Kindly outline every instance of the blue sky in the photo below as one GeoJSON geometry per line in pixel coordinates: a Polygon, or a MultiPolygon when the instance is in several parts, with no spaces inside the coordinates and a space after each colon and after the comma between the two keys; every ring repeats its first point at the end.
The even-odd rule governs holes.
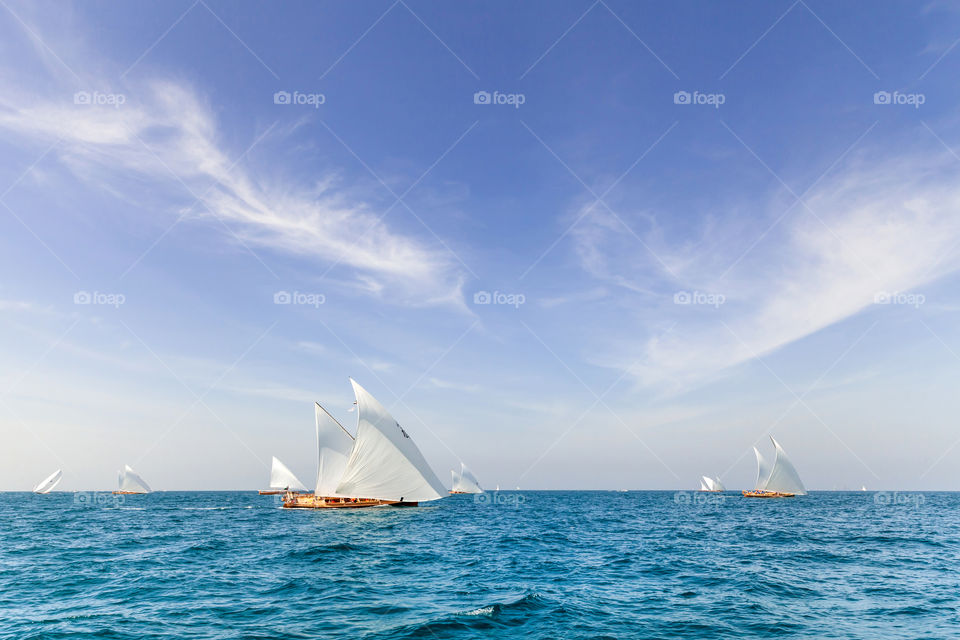
{"type": "Polygon", "coordinates": [[[956,291],[960,240],[959,189],[960,13],[945,3],[589,3],[223,3],[204,0],[151,5],[6,3],[0,9],[0,326],[1,488],[23,490],[62,466],[65,489],[108,489],[127,462],[158,489],[255,488],[265,483],[271,454],[306,479],[313,475],[313,400],[352,426],[349,374],[376,395],[411,433],[441,478],[462,459],[489,488],[667,488],[695,486],[700,474],[720,475],[731,488],[753,483],[752,446],[775,434],[811,488],[958,488],[957,371],[960,360],[956,291]]]}

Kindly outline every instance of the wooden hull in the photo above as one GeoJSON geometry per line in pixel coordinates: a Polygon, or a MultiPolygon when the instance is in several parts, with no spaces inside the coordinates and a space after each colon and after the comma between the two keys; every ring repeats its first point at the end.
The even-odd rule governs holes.
{"type": "Polygon", "coordinates": [[[276,495],[281,494],[284,492],[281,490],[262,490],[258,491],[259,496],[260,495],[276,495]]]}
{"type": "Polygon", "coordinates": [[[786,498],[795,497],[795,494],[783,492],[763,491],[758,490],[752,491],[743,490],[741,494],[745,497],[760,498],[786,498]]]}
{"type": "Polygon", "coordinates": [[[116,495],[137,495],[146,494],[146,492],[126,491],[116,490],[118,491],[113,491],[112,493],[116,495]]]}
{"type": "Polygon", "coordinates": [[[303,495],[292,494],[284,496],[283,503],[283,508],[316,509],[345,508],[362,508],[380,506],[387,503],[376,499],[348,498],[340,498],[317,496],[311,494],[303,495]]]}
{"type": "Polygon", "coordinates": [[[453,495],[462,494],[467,494],[468,492],[463,491],[451,490],[450,489],[449,494],[453,495]]]}
{"type": "Polygon", "coordinates": [[[312,494],[285,494],[283,501],[283,508],[300,509],[351,509],[381,506],[389,506],[402,507],[417,506],[418,502],[402,502],[363,498],[347,498],[316,496],[312,494]]]}

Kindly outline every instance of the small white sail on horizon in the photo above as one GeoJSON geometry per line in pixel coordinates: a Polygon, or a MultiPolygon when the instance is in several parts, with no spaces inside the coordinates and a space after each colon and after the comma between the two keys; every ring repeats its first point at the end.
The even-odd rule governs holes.
{"type": "Polygon", "coordinates": [[[33,490],[34,493],[41,494],[47,494],[55,488],[62,478],[62,469],[57,469],[54,473],[39,483],[33,490]]]}
{"type": "Polygon", "coordinates": [[[119,490],[124,492],[135,493],[148,493],[152,491],[147,484],[129,465],[125,465],[123,470],[119,471],[119,490]]]}
{"type": "Polygon", "coordinates": [[[344,473],[355,439],[343,426],[318,403],[315,404],[316,431],[318,454],[318,463],[315,495],[327,497],[351,497],[337,494],[336,489],[344,473]]]}
{"type": "Polygon", "coordinates": [[[393,501],[417,502],[441,499],[446,493],[446,489],[430,467],[409,435],[373,396],[351,378],[351,382],[357,399],[358,428],[344,473],[336,488],[336,494],[345,496],[393,501]]]}
{"type": "Polygon", "coordinates": [[[272,461],[270,479],[270,488],[278,490],[288,489],[294,491],[305,491],[306,487],[293,473],[285,464],[280,461],[277,457],[273,456],[272,461]]]}
{"type": "Polygon", "coordinates": [[[480,494],[484,492],[475,476],[470,471],[465,464],[461,462],[461,470],[459,473],[451,469],[452,479],[452,491],[462,493],[480,494]]]}
{"type": "Polygon", "coordinates": [[[725,488],[719,478],[711,478],[707,476],[702,476],[700,484],[701,484],[701,491],[709,491],[714,492],[721,491],[725,491],[725,488]]]}

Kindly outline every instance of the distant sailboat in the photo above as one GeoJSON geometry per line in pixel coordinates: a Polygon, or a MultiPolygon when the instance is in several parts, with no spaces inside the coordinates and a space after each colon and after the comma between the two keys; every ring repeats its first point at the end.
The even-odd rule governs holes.
{"type": "Polygon", "coordinates": [[[119,486],[118,490],[113,492],[115,494],[142,494],[149,493],[151,490],[147,484],[129,465],[125,465],[123,470],[119,471],[119,486]]]}
{"type": "Polygon", "coordinates": [[[33,492],[39,494],[45,494],[50,492],[55,488],[62,478],[62,471],[59,469],[41,482],[34,488],[33,492]]]}
{"type": "Polygon", "coordinates": [[[709,492],[721,492],[726,490],[719,478],[711,478],[707,476],[702,476],[700,484],[700,491],[709,492]]]}
{"type": "Polygon", "coordinates": [[[306,487],[285,464],[280,461],[277,457],[273,456],[272,461],[270,477],[269,490],[258,491],[260,495],[270,495],[283,493],[285,491],[306,491],[306,487]]]}
{"type": "Polygon", "coordinates": [[[351,508],[383,505],[414,506],[420,502],[442,498],[446,490],[427,463],[409,435],[375,398],[355,381],[350,379],[357,401],[358,427],[355,439],[325,411],[317,411],[318,463],[318,484],[316,493],[307,495],[285,494],[283,506],[287,508],[351,508]],[[346,461],[340,469],[340,456],[346,457],[346,461]]]}
{"type": "Polygon", "coordinates": [[[758,464],[758,474],[754,491],[743,491],[743,495],[749,497],[793,497],[797,495],[806,495],[806,490],[795,468],[778,442],[771,436],[770,438],[775,448],[775,458],[771,468],[755,446],[754,448],[758,464]]]}
{"type": "Polygon", "coordinates": [[[451,469],[452,479],[452,487],[450,491],[451,494],[478,494],[483,493],[483,489],[479,486],[479,482],[465,464],[461,463],[461,469],[459,473],[451,469]]]}

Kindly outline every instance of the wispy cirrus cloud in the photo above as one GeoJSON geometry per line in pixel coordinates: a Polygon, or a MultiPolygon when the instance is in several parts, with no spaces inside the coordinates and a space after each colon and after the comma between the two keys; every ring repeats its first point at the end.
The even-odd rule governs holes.
{"type": "MultiPolygon", "coordinates": [[[[226,240],[286,256],[295,256],[327,266],[339,266],[337,278],[346,270],[350,289],[393,302],[423,306],[442,305],[463,308],[461,289],[463,278],[448,250],[433,242],[393,230],[360,190],[341,183],[333,169],[308,183],[278,176],[289,157],[279,158],[264,148],[296,132],[296,124],[266,127],[233,137],[248,138],[249,149],[227,147],[214,107],[187,84],[171,80],[151,80],[135,84],[108,80],[106,76],[67,79],[63,73],[30,80],[8,67],[0,92],[0,128],[9,140],[38,151],[45,148],[82,181],[124,198],[140,198],[144,181],[152,185],[157,202],[141,202],[145,209],[173,221],[181,217],[211,220],[226,240]],[[98,86],[100,96],[113,96],[114,103],[83,104],[84,97],[76,98],[78,86],[88,99],[98,86]],[[268,166],[270,171],[255,172],[250,166],[268,166]]],[[[49,59],[34,69],[50,69],[49,59]]]]}
{"type": "Polygon", "coordinates": [[[618,336],[595,357],[598,363],[622,369],[629,367],[642,383],[683,386],[710,378],[738,364],[775,351],[873,306],[878,295],[914,291],[960,269],[960,188],[956,183],[958,160],[947,153],[909,153],[888,159],[874,149],[817,186],[779,220],[784,205],[755,201],[738,208],[751,214],[748,220],[727,211],[712,214],[696,240],[681,247],[671,246],[657,230],[655,215],[643,213],[651,228],[645,239],[670,271],[634,246],[611,216],[594,211],[573,234],[581,266],[596,278],[642,294],[643,303],[636,308],[635,336],[618,336]],[[679,292],[717,297],[714,304],[677,304],[673,297],[679,292]]]}

